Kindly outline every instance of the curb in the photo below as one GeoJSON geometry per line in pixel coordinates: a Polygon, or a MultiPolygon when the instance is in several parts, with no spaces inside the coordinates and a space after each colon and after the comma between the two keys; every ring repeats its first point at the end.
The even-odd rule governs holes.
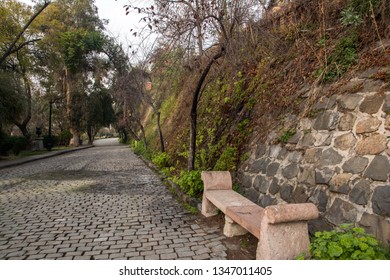
{"type": "Polygon", "coordinates": [[[17,166],[20,165],[27,163],[36,161],[64,154],[73,152],[90,148],[95,147],[94,145],[89,145],[87,146],[83,146],[60,151],[50,152],[46,154],[34,156],[32,156],[20,159],[12,160],[8,162],[7,161],[3,162],[0,162],[0,169],[17,166]]]}
{"type": "Polygon", "coordinates": [[[147,167],[157,174],[164,185],[169,188],[171,192],[176,199],[180,201],[188,204],[192,207],[197,208],[201,213],[201,200],[194,198],[191,197],[184,193],[177,184],[176,184],[171,180],[164,174],[162,173],[160,169],[151,162],[140,155],[138,155],[133,152],[133,153],[145,163],[147,167]]]}

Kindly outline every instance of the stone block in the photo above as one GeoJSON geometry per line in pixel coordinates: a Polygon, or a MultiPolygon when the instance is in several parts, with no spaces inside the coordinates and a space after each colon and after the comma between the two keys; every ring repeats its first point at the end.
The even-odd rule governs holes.
{"type": "Polygon", "coordinates": [[[372,199],[372,204],[373,210],[376,214],[388,217],[390,217],[390,186],[378,186],[374,191],[374,193],[372,199]]]}
{"type": "Polygon", "coordinates": [[[318,147],[321,146],[327,146],[331,145],[333,137],[333,134],[328,132],[316,132],[318,133],[314,133],[313,138],[314,136],[315,140],[314,146],[318,147]]]}
{"type": "Polygon", "coordinates": [[[389,178],[390,166],[389,159],[385,156],[375,156],[371,163],[369,165],[364,173],[364,177],[366,178],[370,178],[377,181],[387,181],[389,178]]]}
{"type": "Polygon", "coordinates": [[[387,94],[385,97],[384,104],[382,108],[383,112],[387,113],[388,115],[390,112],[390,94],[387,94]]]}
{"type": "Polygon", "coordinates": [[[361,95],[357,94],[347,94],[342,96],[341,96],[339,100],[339,106],[343,109],[352,111],[356,109],[360,102],[363,98],[361,95]]]}
{"type": "Polygon", "coordinates": [[[291,202],[292,200],[292,195],[294,187],[293,186],[288,184],[284,184],[283,187],[282,185],[279,192],[282,199],[287,202],[291,202]]]}
{"type": "Polygon", "coordinates": [[[353,148],[357,141],[355,137],[352,133],[347,133],[336,137],[334,144],[334,147],[337,149],[345,151],[350,149],[353,148]]]}
{"type": "Polygon", "coordinates": [[[308,201],[309,197],[307,193],[306,192],[306,188],[305,188],[301,186],[297,186],[293,192],[292,195],[292,201],[295,203],[306,203],[308,201]]]}
{"type": "Polygon", "coordinates": [[[359,225],[367,231],[365,232],[375,235],[377,239],[381,241],[384,245],[390,246],[390,222],[388,221],[383,217],[367,213],[363,213],[361,220],[359,221],[359,225]]]}
{"type": "Polygon", "coordinates": [[[352,176],[352,174],[346,173],[341,173],[343,174],[338,174],[334,176],[330,182],[330,191],[338,193],[347,194],[349,193],[350,189],[349,183],[350,179],[352,176]]]}
{"type": "Polygon", "coordinates": [[[369,161],[367,158],[359,156],[356,156],[348,160],[344,163],[342,167],[345,172],[348,173],[357,174],[363,172],[365,168],[366,168],[369,161]]]}
{"type": "Polygon", "coordinates": [[[357,92],[363,85],[364,81],[363,79],[354,79],[341,86],[338,90],[338,92],[342,94],[345,93],[349,94],[357,92]]]}
{"type": "Polygon", "coordinates": [[[380,91],[383,86],[384,86],[384,82],[380,80],[366,80],[363,87],[362,92],[376,92],[380,91]]]}
{"type": "Polygon", "coordinates": [[[390,115],[387,115],[385,121],[384,126],[386,130],[390,130],[390,115]]]}
{"type": "Polygon", "coordinates": [[[329,196],[326,191],[324,187],[317,187],[314,191],[312,195],[313,196],[310,196],[308,201],[314,203],[317,207],[319,211],[323,213],[324,212],[326,211],[329,198],[329,196]]]}
{"type": "Polygon", "coordinates": [[[365,97],[359,108],[361,112],[370,114],[374,114],[378,112],[380,108],[381,108],[384,101],[384,95],[382,94],[376,94],[374,95],[365,97]]]}
{"type": "Polygon", "coordinates": [[[306,150],[304,156],[304,160],[305,162],[315,164],[321,159],[323,151],[321,148],[310,148],[306,150]]]}
{"type": "Polygon", "coordinates": [[[316,140],[313,136],[314,135],[308,134],[304,134],[300,141],[298,142],[298,146],[301,147],[309,147],[313,146],[316,140]]]}
{"type": "Polygon", "coordinates": [[[259,201],[260,206],[264,208],[271,205],[275,205],[276,203],[276,199],[272,197],[269,195],[261,195],[259,201]]]}
{"type": "Polygon", "coordinates": [[[266,153],[267,149],[266,145],[262,144],[258,144],[256,150],[255,155],[256,159],[263,157],[266,153]]]}
{"type": "Polygon", "coordinates": [[[258,175],[255,180],[253,185],[254,189],[255,189],[261,193],[266,194],[268,190],[269,186],[269,182],[264,176],[258,175]]]}
{"type": "Polygon", "coordinates": [[[246,234],[248,231],[242,227],[238,224],[233,221],[232,219],[225,215],[225,223],[223,231],[224,235],[228,237],[239,236],[246,234]]]}
{"type": "Polygon", "coordinates": [[[274,178],[271,183],[269,189],[269,193],[273,195],[277,194],[278,193],[280,189],[279,180],[276,178],[274,178]]]}
{"type": "Polygon", "coordinates": [[[248,188],[252,187],[253,182],[253,178],[255,177],[248,175],[245,174],[243,175],[239,178],[241,184],[244,188],[248,188]]]}
{"type": "Polygon", "coordinates": [[[300,162],[302,158],[302,153],[297,151],[292,151],[294,152],[289,153],[288,157],[288,161],[296,163],[300,162]]]}
{"type": "Polygon", "coordinates": [[[269,156],[270,158],[274,158],[276,159],[278,157],[279,153],[282,148],[280,145],[273,145],[270,147],[269,156]]]}
{"type": "Polygon", "coordinates": [[[299,130],[303,130],[302,131],[306,130],[310,130],[312,127],[312,120],[311,120],[308,118],[304,118],[300,120],[299,125],[299,130]]]}
{"type": "Polygon", "coordinates": [[[276,175],[278,170],[279,170],[280,164],[276,162],[271,163],[267,168],[266,175],[266,176],[271,177],[272,177],[276,175]]]}
{"type": "Polygon", "coordinates": [[[318,165],[323,166],[336,165],[342,162],[343,158],[339,153],[332,148],[330,148],[328,149],[323,151],[318,165]]]}
{"type": "Polygon", "coordinates": [[[367,205],[371,191],[370,188],[370,183],[369,181],[365,179],[361,179],[354,185],[350,193],[349,194],[349,198],[351,202],[364,206],[367,205]]]}
{"type": "Polygon", "coordinates": [[[311,186],[314,186],[315,184],[315,171],[313,168],[309,167],[301,167],[300,173],[298,176],[298,181],[299,183],[311,186]]]}
{"type": "Polygon", "coordinates": [[[387,140],[385,136],[380,134],[376,134],[363,139],[358,142],[356,146],[356,153],[359,155],[376,155],[382,153],[387,147],[387,140]]]}
{"type": "Polygon", "coordinates": [[[357,117],[352,113],[345,113],[340,119],[339,126],[339,130],[344,131],[352,130],[356,121],[357,117]]]}
{"type": "Polygon", "coordinates": [[[249,170],[250,173],[259,174],[259,173],[266,174],[266,171],[268,166],[271,162],[271,160],[269,159],[261,159],[254,161],[249,170]]]}
{"type": "Polygon", "coordinates": [[[277,159],[282,161],[286,159],[286,158],[289,154],[289,152],[286,147],[282,147],[281,151],[280,151],[278,156],[277,159]]]}
{"type": "Polygon", "coordinates": [[[293,163],[287,166],[282,170],[282,174],[285,178],[290,179],[295,178],[298,174],[299,170],[299,166],[295,163],[293,163]]]}
{"type": "Polygon", "coordinates": [[[333,130],[338,126],[340,114],[337,112],[330,111],[326,111],[321,113],[317,116],[317,117],[314,123],[313,128],[316,130],[333,130]]]}
{"type": "Polygon", "coordinates": [[[360,134],[365,133],[369,133],[377,131],[382,122],[378,119],[376,117],[372,117],[361,121],[357,123],[356,128],[356,133],[360,134]]]}
{"type": "Polygon", "coordinates": [[[254,203],[257,203],[260,195],[259,191],[258,191],[253,188],[247,188],[249,189],[245,189],[245,195],[248,199],[254,203]]]}
{"type": "Polygon", "coordinates": [[[339,225],[345,223],[353,223],[356,221],[358,212],[356,208],[350,203],[343,200],[339,198],[335,198],[335,199],[331,206],[325,215],[328,221],[335,225],[339,225]]]}
{"type": "Polygon", "coordinates": [[[315,172],[315,180],[316,184],[328,184],[333,177],[335,173],[335,170],[332,168],[324,167],[326,168],[318,169],[315,172]]]}
{"type": "Polygon", "coordinates": [[[331,96],[330,98],[326,97],[322,97],[314,104],[313,109],[314,110],[318,111],[319,110],[329,110],[334,108],[336,104],[336,96],[331,96]]]}

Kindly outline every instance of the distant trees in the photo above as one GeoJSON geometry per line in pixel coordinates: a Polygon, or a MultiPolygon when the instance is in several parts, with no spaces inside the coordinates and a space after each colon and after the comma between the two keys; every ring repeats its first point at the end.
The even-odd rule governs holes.
{"type": "Polygon", "coordinates": [[[74,145],[78,146],[80,142],[80,134],[86,132],[91,143],[99,128],[113,123],[115,119],[109,78],[116,70],[112,57],[115,46],[112,40],[104,34],[104,23],[98,16],[93,0],[74,0],[37,1],[34,9],[15,0],[7,0],[0,3],[0,19],[2,23],[0,29],[0,130],[3,125],[13,124],[18,127],[26,138],[30,139],[29,122],[35,114],[36,122],[42,124],[42,119],[47,113],[50,104],[54,104],[66,117],[59,116],[55,118],[61,130],[71,131],[74,145]]]}

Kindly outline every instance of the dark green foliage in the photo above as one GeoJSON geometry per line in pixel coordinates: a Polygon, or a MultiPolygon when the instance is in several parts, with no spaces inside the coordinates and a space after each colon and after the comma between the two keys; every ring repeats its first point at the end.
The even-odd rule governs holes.
{"type": "Polygon", "coordinates": [[[0,131],[0,155],[5,156],[6,156],[8,151],[12,149],[12,144],[9,140],[9,136],[5,133],[2,131],[0,131]]]}
{"type": "Polygon", "coordinates": [[[59,140],[60,139],[56,136],[52,135],[51,136],[45,135],[43,138],[43,144],[46,149],[51,150],[51,148],[52,148],[58,144],[59,140]]]}
{"type": "Polygon", "coordinates": [[[385,248],[380,245],[375,237],[366,233],[363,228],[354,227],[348,223],[340,226],[338,229],[330,231],[317,232],[311,243],[310,248],[312,259],[325,260],[366,260],[385,259],[390,258],[385,248]]]}
{"type": "Polygon", "coordinates": [[[26,150],[29,143],[27,139],[23,136],[9,136],[6,134],[2,132],[0,132],[0,155],[6,156],[9,151],[12,150],[13,155],[19,155],[20,151],[26,150]]]}
{"type": "Polygon", "coordinates": [[[238,159],[238,153],[237,148],[233,147],[227,147],[221,155],[219,159],[217,161],[213,169],[216,171],[235,171],[238,159]]]}
{"type": "Polygon", "coordinates": [[[8,138],[12,146],[12,150],[15,155],[19,155],[20,152],[24,150],[26,150],[28,144],[29,144],[27,139],[23,136],[11,136],[8,138]]]}
{"type": "Polygon", "coordinates": [[[98,32],[88,32],[84,30],[76,30],[72,31],[68,31],[61,34],[60,42],[62,47],[62,51],[64,55],[65,62],[68,68],[73,72],[79,71],[83,65],[85,57],[90,53],[94,51],[98,52],[102,50],[105,40],[102,34],[98,32]]]}
{"type": "Polygon", "coordinates": [[[203,191],[203,183],[201,179],[201,172],[199,171],[181,171],[180,176],[179,178],[174,180],[179,186],[181,190],[187,194],[191,197],[196,197],[200,196],[203,191]]]}
{"type": "Polygon", "coordinates": [[[161,169],[168,167],[169,167],[169,156],[168,154],[164,152],[165,153],[158,153],[158,154],[153,156],[152,161],[153,163],[161,169]]]}
{"type": "Polygon", "coordinates": [[[68,146],[73,136],[72,135],[70,131],[66,130],[63,131],[62,130],[58,137],[58,145],[61,146],[68,146]]]}

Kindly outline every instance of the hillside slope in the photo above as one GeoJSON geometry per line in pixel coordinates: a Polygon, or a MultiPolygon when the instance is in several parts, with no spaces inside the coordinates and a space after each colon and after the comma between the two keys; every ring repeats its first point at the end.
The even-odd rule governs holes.
{"type": "MultiPolygon", "coordinates": [[[[390,2],[377,0],[340,0],[336,1],[294,1],[270,12],[260,22],[249,24],[233,42],[226,56],[213,67],[203,91],[198,108],[198,127],[196,169],[201,170],[228,170],[232,172],[242,192],[252,200],[263,206],[276,203],[313,201],[321,210],[321,219],[312,224],[312,230],[324,229],[345,222],[358,222],[387,243],[390,239],[389,179],[387,167],[390,153],[389,146],[390,71],[390,2]],[[364,150],[369,145],[382,148],[364,150]],[[384,164],[384,170],[377,171],[384,164]],[[373,177],[372,173],[381,173],[373,177]]],[[[177,66],[170,77],[159,89],[164,96],[161,109],[162,128],[166,144],[169,175],[178,176],[186,167],[189,139],[189,110],[191,102],[191,92],[202,67],[201,61],[196,65],[177,66]]],[[[157,133],[155,129],[155,116],[150,116],[147,123],[148,139],[154,149],[158,150],[157,133]]]]}

